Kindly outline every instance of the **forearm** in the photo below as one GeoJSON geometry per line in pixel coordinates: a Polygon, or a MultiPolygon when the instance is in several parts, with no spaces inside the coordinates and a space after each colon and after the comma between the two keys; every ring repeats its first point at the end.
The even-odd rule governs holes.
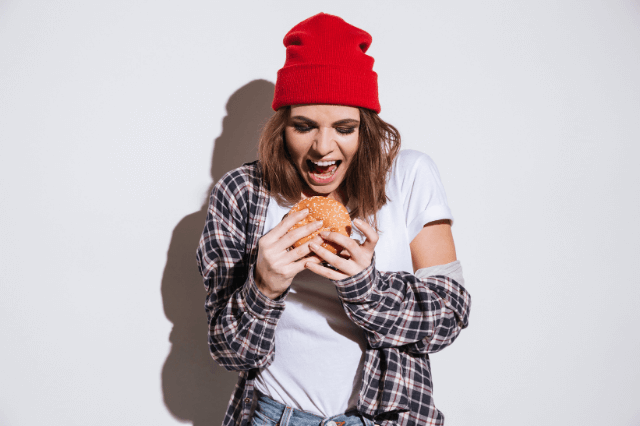
{"type": "MultiPolygon", "coordinates": [[[[462,322],[460,316],[454,314],[452,310],[448,311],[449,318],[440,322],[438,327],[432,334],[438,338],[425,338],[407,346],[407,348],[410,352],[420,354],[436,352],[451,344],[468,324],[470,301],[469,297],[466,309],[466,321],[462,322]]],[[[459,260],[443,265],[438,265],[427,268],[420,269],[415,272],[416,277],[424,280],[430,277],[441,279],[450,278],[455,286],[455,284],[464,288],[465,283],[460,262],[459,260]]]]}
{"type": "Polygon", "coordinates": [[[440,275],[421,278],[406,272],[380,272],[376,270],[373,263],[361,273],[347,279],[335,282],[347,314],[351,320],[363,329],[372,347],[395,347],[409,345],[409,351],[426,352],[435,352],[453,342],[462,329],[468,325],[470,302],[470,296],[461,284],[448,276],[440,275]]]}
{"type": "Polygon", "coordinates": [[[264,367],[273,360],[275,329],[278,321],[284,309],[284,296],[273,300],[267,297],[258,290],[252,275],[252,267],[244,282],[227,300],[216,300],[215,294],[207,298],[207,313],[209,324],[209,344],[211,355],[221,365],[228,370],[238,371],[264,367]]]}
{"type": "Polygon", "coordinates": [[[283,308],[282,303],[265,301],[255,286],[249,261],[250,255],[247,249],[247,237],[246,232],[250,213],[247,207],[246,178],[237,171],[228,175],[217,183],[212,192],[206,221],[196,254],[197,263],[206,291],[205,308],[209,327],[208,342],[212,357],[228,370],[248,370],[266,365],[273,356],[273,330],[283,308]]]}

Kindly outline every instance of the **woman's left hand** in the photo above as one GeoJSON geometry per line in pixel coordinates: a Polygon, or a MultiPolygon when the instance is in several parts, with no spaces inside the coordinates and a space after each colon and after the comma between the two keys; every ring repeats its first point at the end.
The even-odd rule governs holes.
{"type": "Polygon", "coordinates": [[[307,262],[305,267],[311,271],[317,274],[332,280],[338,281],[357,274],[370,265],[378,239],[378,235],[374,228],[365,222],[356,218],[353,222],[366,238],[365,242],[361,246],[357,241],[337,232],[323,232],[319,234],[323,239],[341,245],[344,249],[342,253],[348,252],[349,258],[344,258],[331,252],[319,245],[314,243],[309,244],[310,249],[322,259],[340,271],[334,270],[313,262],[307,262]]]}

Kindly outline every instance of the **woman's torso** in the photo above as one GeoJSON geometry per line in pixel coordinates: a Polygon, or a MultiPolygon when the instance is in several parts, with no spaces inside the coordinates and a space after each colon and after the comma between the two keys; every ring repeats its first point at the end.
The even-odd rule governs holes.
{"type": "MultiPolygon", "coordinates": [[[[276,400],[290,406],[326,417],[345,412],[355,407],[361,385],[366,340],[360,328],[349,320],[343,309],[332,282],[309,271],[304,271],[295,277],[286,300],[286,307],[276,329],[274,362],[259,372],[255,388],[276,400]]],[[[378,213],[379,240],[375,248],[377,269],[384,271],[413,271],[409,242],[415,235],[415,230],[411,228],[422,208],[415,204],[425,200],[411,200],[411,192],[420,190],[413,181],[415,162],[410,153],[416,151],[402,151],[386,185],[389,201],[378,213]]],[[[279,223],[289,210],[289,206],[280,206],[272,197],[269,203],[263,235],[279,223]]],[[[435,202],[446,207],[446,199],[435,202]]],[[[362,235],[354,233],[353,238],[362,240],[362,235]]]]}

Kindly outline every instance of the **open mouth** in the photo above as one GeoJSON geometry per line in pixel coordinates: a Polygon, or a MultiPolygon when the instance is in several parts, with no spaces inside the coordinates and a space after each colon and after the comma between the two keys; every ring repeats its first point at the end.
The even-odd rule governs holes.
{"type": "Polygon", "coordinates": [[[325,183],[330,182],[333,178],[342,161],[341,160],[327,161],[322,161],[314,162],[310,160],[305,160],[311,177],[315,182],[320,183],[325,183]]]}

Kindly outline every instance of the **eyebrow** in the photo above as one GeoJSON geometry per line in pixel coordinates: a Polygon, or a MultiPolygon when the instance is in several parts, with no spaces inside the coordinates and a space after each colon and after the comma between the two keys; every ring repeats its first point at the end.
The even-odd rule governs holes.
{"type": "MultiPolygon", "coordinates": [[[[334,126],[337,126],[347,124],[353,124],[357,125],[359,124],[359,120],[357,120],[348,118],[346,119],[339,120],[331,124],[334,126]]],[[[291,117],[292,120],[299,120],[303,121],[308,124],[311,125],[317,126],[318,124],[314,121],[306,117],[298,115],[298,116],[291,117]]]]}

